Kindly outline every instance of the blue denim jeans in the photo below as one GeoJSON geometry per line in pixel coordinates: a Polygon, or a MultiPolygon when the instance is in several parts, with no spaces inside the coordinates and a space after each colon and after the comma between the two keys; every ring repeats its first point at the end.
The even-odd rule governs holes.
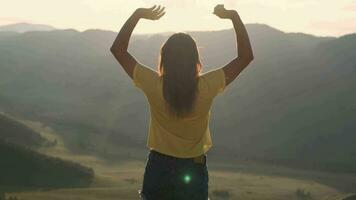
{"type": "Polygon", "coordinates": [[[141,195],[142,199],[149,200],[208,200],[208,172],[206,162],[202,163],[197,163],[192,160],[194,159],[177,158],[161,154],[154,151],[150,151],[144,175],[143,184],[141,195]]]}

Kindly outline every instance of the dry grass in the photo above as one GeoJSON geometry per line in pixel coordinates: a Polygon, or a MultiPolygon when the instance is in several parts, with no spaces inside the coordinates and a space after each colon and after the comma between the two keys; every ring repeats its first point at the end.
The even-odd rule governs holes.
{"type": "MultiPolygon", "coordinates": [[[[52,140],[55,139],[59,142],[56,147],[46,148],[40,149],[39,151],[47,154],[78,162],[95,169],[96,177],[92,187],[83,189],[65,189],[46,191],[36,191],[7,194],[7,196],[15,196],[19,199],[28,200],[91,200],[97,199],[104,200],[128,200],[139,199],[137,191],[141,186],[144,167],[145,162],[133,162],[133,161],[122,163],[110,164],[94,156],[80,155],[74,155],[65,148],[61,139],[54,131],[49,128],[41,126],[43,124],[26,121],[22,121],[39,132],[45,137],[52,140]]],[[[276,175],[260,175],[260,174],[236,170],[217,170],[210,170],[210,192],[218,190],[223,191],[228,191],[230,199],[249,200],[297,200],[297,196],[295,195],[295,191],[300,188],[311,193],[312,199],[319,200],[329,200],[341,198],[344,194],[329,186],[314,181],[276,175]]],[[[212,193],[209,197],[213,200],[216,199],[212,193]]],[[[234,165],[227,168],[233,169],[234,165]]]]}

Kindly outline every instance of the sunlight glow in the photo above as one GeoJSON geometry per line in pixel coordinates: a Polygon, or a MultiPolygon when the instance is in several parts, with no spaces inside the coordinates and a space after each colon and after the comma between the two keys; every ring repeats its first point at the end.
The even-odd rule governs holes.
{"type": "Polygon", "coordinates": [[[167,14],[161,20],[156,22],[148,21],[141,22],[134,33],[151,33],[173,31],[206,30],[214,30],[230,28],[232,27],[229,21],[219,19],[212,14],[213,7],[217,4],[224,4],[228,8],[237,9],[245,23],[264,23],[284,31],[293,32],[302,32],[320,35],[340,35],[353,32],[356,32],[356,2],[353,0],[301,0],[297,1],[293,0],[272,0],[268,1],[260,0],[173,0],[139,0],[135,1],[121,0],[78,0],[74,1],[70,0],[33,0],[29,1],[17,0],[2,2],[0,9],[0,25],[12,23],[25,22],[45,24],[53,25],[58,28],[74,28],[80,30],[85,30],[91,28],[107,29],[117,31],[124,22],[135,9],[139,7],[147,7],[155,4],[159,4],[166,7],[167,14]]]}

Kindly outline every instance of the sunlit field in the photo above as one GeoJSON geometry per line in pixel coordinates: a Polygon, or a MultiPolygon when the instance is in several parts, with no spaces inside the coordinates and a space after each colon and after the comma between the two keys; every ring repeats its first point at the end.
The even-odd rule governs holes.
{"type": "MultiPolygon", "coordinates": [[[[299,199],[304,198],[297,195],[298,191],[304,194],[309,194],[314,199],[337,200],[347,195],[331,185],[339,186],[342,181],[351,182],[356,182],[356,178],[351,178],[344,175],[296,170],[285,168],[249,163],[221,164],[208,163],[210,170],[209,175],[210,185],[210,199],[238,199],[251,200],[255,199],[272,200],[299,199]],[[320,183],[325,181],[327,184],[320,183]]],[[[65,189],[11,193],[6,194],[7,197],[14,197],[25,200],[92,200],[96,199],[109,200],[133,200],[139,198],[138,193],[142,183],[142,179],[145,162],[133,161],[117,163],[109,163],[92,156],[71,154],[64,146],[61,139],[53,130],[38,123],[27,121],[23,122],[39,132],[45,137],[49,139],[57,139],[58,143],[56,147],[46,148],[39,149],[43,153],[69,160],[72,160],[94,168],[96,175],[95,180],[91,187],[82,189],[65,189]]]]}

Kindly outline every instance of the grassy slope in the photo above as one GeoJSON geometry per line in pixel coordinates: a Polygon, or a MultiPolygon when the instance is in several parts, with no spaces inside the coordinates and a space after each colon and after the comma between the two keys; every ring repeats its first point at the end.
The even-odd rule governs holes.
{"type": "Polygon", "coordinates": [[[42,137],[35,131],[34,131],[26,126],[17,122],[15,118],[12,118],[12,117],[0,112],[0,139],[17,145],[29,147],[38,147],[44,145],[49,144],[49,141],[42,137]]]}
{"type": "MultiPolygon", "coordinates": [[[[248,200],[257,199],[272,200],[297,199],[294,193],[299,188],[311,192],[314,199],[336,199],[346,194],[330,186],[319,183],[327,180],[333,182],[338,182],[348,178],[342,176],[332,174],[300,171],[285,168],[239,163],[238,165],[230,164],[220,164],[210,163],[210,192],[217,190],[225,190],[229,191],[231,195],[231,199],[241,199],[248,200]]],[[[137,190],[141,187],[144,165],[143,161],[114,162],[110,163],[93,156],[83,155],[74,155],[65,148],[61,139],[53,130],[39,123],[28,121],[21,121],[40,132],[43,137],[50,139],[57,139],[58,143],[56,147],[39,149],[39,151],[47,154],[56,156],[75,161],[94,168],[97,176],[95,182],[90,188],[84,189],[72,189],[18,193],[8,194],[6,196],[16,196],[28,200],[43,200],[48,199],[55,200],[84,199],[89,200],[94,199],[111,200],[124,199],[122,200],[138,199],[137,190]]],[[[211,194],[211,199],[217,199],[211,194]]],[[[347,177],[352,178],[355,183],[355,177],[347,177]]]]}

